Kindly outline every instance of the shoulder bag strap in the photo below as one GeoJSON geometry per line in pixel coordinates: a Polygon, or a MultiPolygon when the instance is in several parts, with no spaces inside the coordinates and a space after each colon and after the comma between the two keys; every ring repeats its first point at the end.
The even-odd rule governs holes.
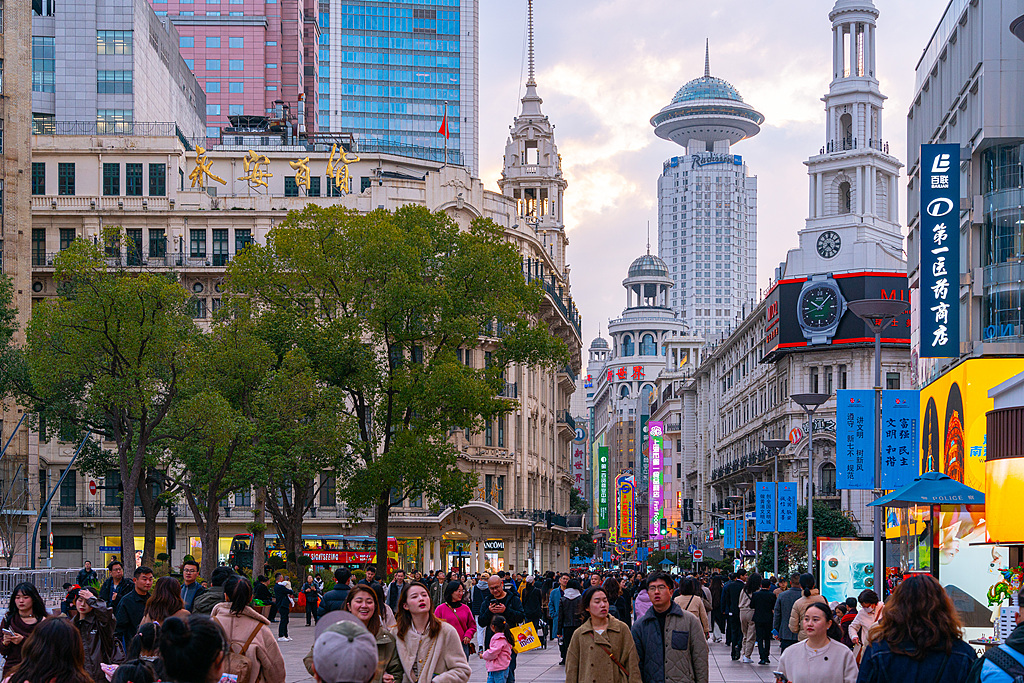
{"type": "Polygon", "coordinates": [[[249,646],[250,646],[252,642],[259,632],[263,625],[262,622],[258,622],[256,626],[251,633],[248,638],[245,642],[243,647],[240,652],[240,654],[245,655],[249,646]]]}
{"type": "Polygon", "coordinates": [[[596,645],[598,645],[608,655],[611,660],[628,681],[629,677],[629,673],[626,668],[616,657],[609,646],[596,641],[596,633],[592,631],[592,636],[596,645]]]}
{"type": "Polygon", "coordinates": [[[1017,681],[1024,680],[1024,666],[1015,658],[998,647],[990,648],[985,654],[984,658],[990,661],[1008,675],[1012,680],[1017,681]]]}

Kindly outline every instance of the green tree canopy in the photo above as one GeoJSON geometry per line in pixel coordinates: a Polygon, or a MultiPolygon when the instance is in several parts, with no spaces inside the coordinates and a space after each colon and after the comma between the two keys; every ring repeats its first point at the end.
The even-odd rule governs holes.
{"type": "Polygon", "coordinates": [[[377,562],[384,571],[390,505],[412,494],[423,494],[436,505],[461,505],[470,500],[476,477],[457,468],[457,450],[448,437],[456,429],[481,429],[486,421],[511,412],[515,402],[499,396],[510,364],[556,367],[568,361],[566,345],[537,320],[543,291],[523,278],[521,255],[493,222],[480,218],[464,231],[448,215],[413,206],[362,215],[340,207],[309,207],[291,215],[269,234],[266,246],[253,245],[229,265],[229,291],[250,301],[279,349],[301,348],[318,380],[340,391],[354,430],[349,445],[360,466],[342,485],[342,495],[354,509],[373,508],[377,525],[377,562]],[[467,348],[485,351],[483,367],[465,365],[459,356],[467,348]]]}
{"type": "MultiPolygon", "coordinates": [[[[807,506],[797,506],[797,528],[804,531],[795,533],[779,533],[779,571],[782,576],[792,571],[807,571],[807,506]]],[[[814,503],[814,538],[855,538],[859,535],[856,524],[841,511],[833,508],[819,501],[814,503]]],[[[761,572],[771,574],[774,567],[774,545],[770,537],[762,535],[762,542],[760,548],[760,555],[757,565],[761,572]]]]}

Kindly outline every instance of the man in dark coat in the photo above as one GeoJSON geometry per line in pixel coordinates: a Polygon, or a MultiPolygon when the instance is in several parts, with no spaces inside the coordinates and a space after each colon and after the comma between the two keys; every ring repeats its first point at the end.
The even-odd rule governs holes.
{"type": "Polygon", "coordinates": [[[351,589],[350,583],[351,577],[351,571],[346,568],[340,568],[335,570],[334,574],[336,582],[332,590],[325,592],[321,601],[318,611],[318,619],[323,617],[327,613],[343,609],[351,589]]]}
{"type": "Polygon", "coordinates": [[[794,573],[790,576],[789,588],[779,593],[773,612],[773,635],[780,640],[780,653],[790,646],[796,643],[798,639],[796,634],[789,629],[789,621],[793,605],[803,595],[799,586],[799,573],[794,573]]]}
{"type": "Polygon", "coordinates": [[[121,641],[126,651],[128,645],[137,632],[145,612],[146,605],[153,582],[153,569],[141,565],[134,571],[134,590],[120,598],[116,614],[115,638],[121,641]]]}
{"type": "Polygon", "coordinates": [[[722,609],[727,619],[727,643],[731,645],[732,660],[740,660],[740,649],[743,638],[742,630],[740,622],[739,597],[744,585],[746,570],[741,568],[735,575],[731,575],[731,580],[723,586],[722,603],[722,609]]]}
{"type": "Polygon", "coordinates": [[[133,584],[132,580],[125,577],[122,562],[115,560],[108,565],[108,577],[102,585],[99,594],[98,598],[108,606],[112,614],[116,613],[119,599],[133,590],[133,584]]]}
{"type": "MultiPolygon", "coordinates": [[[[494,615],[500,614],[504,617],[510,629],[524,623],[525,613],[522,603],[518,594],[512,591],[505,590],[502,578],[498,574],[490,577],[488,584],[490,595],[484,599],[478,619],[479,624],[485,629],[484,649],[488,648],[493,632],[490,628],[491,621],[494,615]]],[[[514,683],[514,675],[516,663],[516,651],[512,650],[506,683],[514,683]]]]}

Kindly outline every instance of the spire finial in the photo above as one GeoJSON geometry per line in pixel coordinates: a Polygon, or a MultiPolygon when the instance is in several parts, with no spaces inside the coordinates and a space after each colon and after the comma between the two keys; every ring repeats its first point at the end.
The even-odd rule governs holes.
{"type": "Polygon", "coordinates": [[[709,54],[709,39],[706,38],[705,64],[704,77],[710,77],[709,54]]]}
{"type": "Polygon", "coordinates": [[[528,0],[528,78],[527,85],[536,85],[535,78],[534,42],[533,7],[533,0],[528,0]]]}
{"type": "Polygon", "coordinates": [[[650,223],[648,219],[647,224],[647,255],[650,255],[650,223]]]}

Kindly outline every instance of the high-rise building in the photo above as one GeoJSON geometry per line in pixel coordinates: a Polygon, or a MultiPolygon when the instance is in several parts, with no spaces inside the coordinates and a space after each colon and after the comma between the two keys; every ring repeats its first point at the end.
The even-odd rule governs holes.
{"type": "Polygon", "coordinates": [[[52,0],[33,2],[31,48],[32,52],[31,97],[33,124],[37,130],[51,131],[53,126],[61,127],[63,133],[76,132],[80,134],[130,131],[137,122],[175,124],[186,138],[198,138],[204,134],[206,96],[178,51],[179,36],[173,25],[156,15],[146,0],[83,0],[60,12],[52,0]]]}
{"type": "Polygon", "coordinates": [[[206,92],[206,137],[215,145],[225,128],[235,127],[229,117],[250,116],[282,118],[287,104],[288,116],[297,128],[312,132],[317,131],[320,17],[317,0],[226,0],[223,5],[221,0],[149,0],[157,14],[168,18],[178,30],[180,53],[206,92]]]}
{"type": "Polygon", "coordinates": [[[744,102],[736,88],[724,80],[711,76],[707,50],[704,75],[683,85],[668,104],[651,119],[656,135],[684,147],[686,154],[665,160],[658,182],[659,213],[658,224],[658,253],[668,266],[675,286],[669,305],[691,323],[694,331],[705,336],[726,330],[744,305],[756,296],[757,181],[739,155],[732,154],[731,145],[757,134],[764,117],[744,102]]]}
{"type": "Polygon", "coordinates": [[[351,132],[356,136],[360,150],[390,151],[401,155],[439,161],[446,158],[447,163],[466,165],[474,177],[479,173],[479,0],[329,0],[331,57],[328,90],[330,121],[330,130],[351,132]],[[446,112],[449,140],[438,132],[446,112]]]}

